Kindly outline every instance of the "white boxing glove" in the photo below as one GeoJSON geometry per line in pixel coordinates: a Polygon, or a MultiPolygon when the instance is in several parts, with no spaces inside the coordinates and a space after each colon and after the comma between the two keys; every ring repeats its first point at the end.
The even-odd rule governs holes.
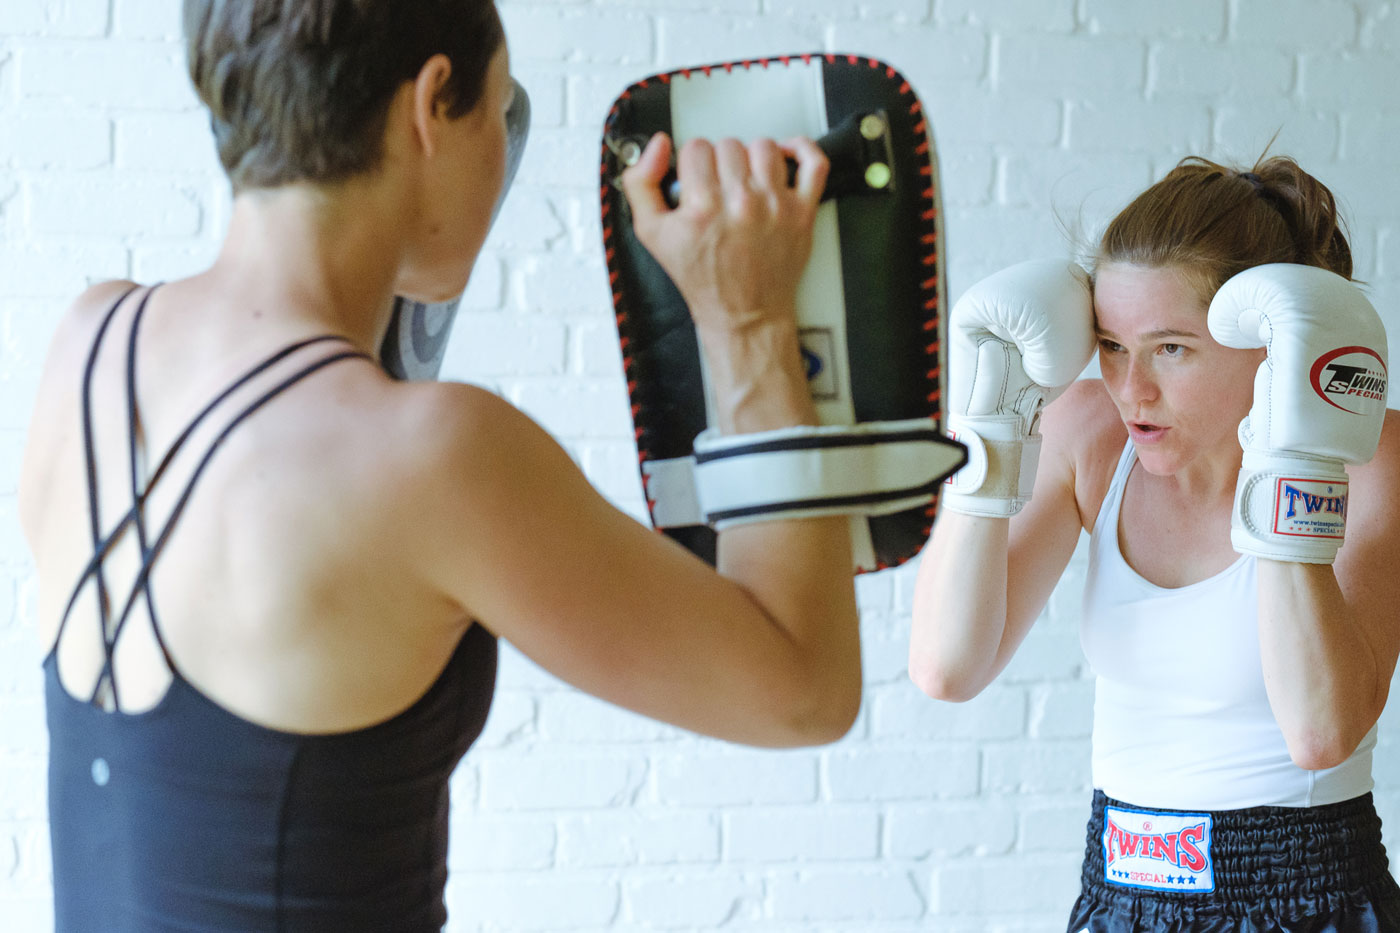
{"type": "Polygon", "coordinates": [[[1061,260],[1032,260],[1004,269],[973,285],[954,306],[950,321],[948,434],[968,447],[969,463],[951,478],[942,501],[946,509],[975,515],[1006,518],[1019,512],[1031,496],[1041,443],[1038,427],[1041,408],[1060,394],[1086,366],[1095,349],[1092,300],[1087,274],[1076,264],[1061,260]]]}
{"type": "Polygon", "coordinates": [[[1207,318],[1210,333],[1220,344],[1237,349],[1267,347],[1268,356],[1255,373],[1253,407],[1238,429],[1243,456],[1232,521],[1231,539],[1236,552],[1282,561],[1331,564],[1343,540],[1348,500],[1348,481],[1344,463],[1362,464],[1374,457],[1383,424],[1387,383],[1387,344],[1384,328],[1374,308],[1355,285],[1333,272],[1306,265],[1270,264],[1250,268],[1227,281],[1211,302],[1207,318]]]}

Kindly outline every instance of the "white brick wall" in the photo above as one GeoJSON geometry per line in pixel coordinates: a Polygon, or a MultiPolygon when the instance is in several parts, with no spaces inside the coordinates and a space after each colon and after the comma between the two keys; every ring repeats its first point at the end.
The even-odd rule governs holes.
{"type": "MultiPolygon", "coordinates": [[[[502,0],[517,74],[531,92],[536,128],[519,180],[473,279],[447,363],[450,375],[493,386],[558,433],[601,489],[635,515],[641,507],[594,214],[598,130],[612,96],[641,74],[703,60],[822,48],[878,55],[905,71],[925,99],[940,148],[952,296],[985,273],[1029,255],[1064,252],[1060,221],[1096,228],[1126,198],[1189,152],[1249,159],[1280,129],[1276,150],[1297,155],[1333,188],[1351,215],[1357,264],[1394,333],[1400,336],[1400,186],[1397,181],[1400,2],[1381,0],[1180,0],[502,0]]],[[[758,933],[1060,930],[1074,890],[1087,804],[1090,691],[1075,635],[1083,560],[1077,560],[1003,680],[974,702],[958,707],[927,702],[904,677],[912,567],[861,581],[867,700],[851,736],[828,749],[762,753],[693,737],[580,696],[506,648],[497,700],[486,733],[455,776],[450,896],[454,933],[716,929],[758,933]]],[[[33,621],[33,581],[13,517],[18,455],[46,337],[65,301],[88,282],[117,275],[168,278],[208,262],[229,212],[202,118],[182,77],[178,0],[0,0],[0,929],[25,933],[50,929],[42,709],[33,621]]],[[[1384,716],[1376,759],[1377,794],[1393,846],[1400,836],[1400,711],[1384,716]]]]}

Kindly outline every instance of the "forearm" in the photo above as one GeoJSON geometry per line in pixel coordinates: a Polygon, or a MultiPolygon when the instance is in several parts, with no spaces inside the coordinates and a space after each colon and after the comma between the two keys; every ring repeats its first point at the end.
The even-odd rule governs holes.
{"type": "Polygon", "coordinates": [[[1303,768],[1314,769],[1336,766],[1352,753],[1380,715],[1382,693],[1377,656],[1348,607],[1330,565],[1258,560],[1259,636],[1264,679],[1270,703],[1294,760],[1303,768]]]}
{"type": "Polygon", "coordinates": [[[912,622],[909,667],[910,676],[924,692],[937,699],[961,701],[976,695],[997,675],[1003,661],[999,658],[1006,632],[1009,520],[944,511],[939,517],[930,543],[923,556],[916,584],[912,622]]]}
{"type": "MultiPolygon", "coordinates": [[[[810,728],[819,734],[844,732],[859,706],[861,684],[858,620],[852,575],[849,518],[830,518],[760,522],[732,527],[719,534],[718,571],[745,589],[755,604],[791,646],[791,660],[773,672],[788,682],[782,693],[791,699],[780,704],[793,712],[795,730],[810,728]]],[[[701,332],[713,394],[715,423],[722,434],[748,434],[818,422],[801,363],[801,355],[795,322],[787,314],[778,320],[725,332],[701,332]]]]}
{"type": "Polygon", "coordinates": [[[801,362],[801,351],[794,314],[790,313],[777,319],[732,330],[698,332],[707,367],[717,429],[723,434],[745,434],[801,425],[817,425],[817,417],[801,362]]]}

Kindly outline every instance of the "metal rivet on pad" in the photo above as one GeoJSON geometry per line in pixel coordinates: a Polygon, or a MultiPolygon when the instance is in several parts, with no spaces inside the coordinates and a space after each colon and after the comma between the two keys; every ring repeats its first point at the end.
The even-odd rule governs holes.
{"type": "Polygon", "coordinates": [[[860,125],[860,132],[863,137],[868,140],[875,140],[880,138],[885,132],[885,122],[878,114],[871,114],[862,118],[860,125]]]}
{"type": "Polygon", "coordinates": [[[639,160],[642,152],[642,148],[635,140],[624,140],[619,147],[619,153],[624,164],[630,166],[635,165],[639,160]]]}
{"type": "Polygon", "coordinates": [[[105,759],[99,757],[94,760],[91,767],[92,778],[95,784],[100,787],[107,785],[110,779],[110,768],[105,759]]]}
{"type": "Polygon", "coordinates": [[[885,189],[891,181],[891,169],[884,163],[876,162],[867,167],[865,174],[865,179],[868,186],[874,189],[885,189]]]}

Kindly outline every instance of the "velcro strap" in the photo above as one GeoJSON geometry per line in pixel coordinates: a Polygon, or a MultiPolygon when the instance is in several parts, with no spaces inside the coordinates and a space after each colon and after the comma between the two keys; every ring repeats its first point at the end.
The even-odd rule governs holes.
{"type": "Polygon", "coordinates": [[[1235,551],[1269,559],[1308,563],[1332,563],[1344,537],[1348,499],[1348,476],[1339,462],[1268,452],[1247,450],[1237,483],[1231,538],[1235,551]]]}
{"type": "Polygon", "coordinates": [[[747,522],[846,514],[888,515],[933,501],[944,478],[966,460],[964,448],[943,436],[927,418],[893,422],[868,422],[855,425],[802,426],[742,435],[722,436],[709,429],[695,439],[694,456],[643,463],[647,494],[656,527],[707,524],[720,528],[747,522]]]}
{"type": "Polygon", "coordinates": [[[952,414],[948,417],[949,436],[968,447],[968,465],[950,478],[948,493],[944,500],[945,507],[964,513],[994,517],[1007,517],[1018,513],[1031,496],[1041,447],[1040,434],[1024,435],[1022,426],[1023,420],[1019,415],[990,416],[969,416],[952,414]]]}

